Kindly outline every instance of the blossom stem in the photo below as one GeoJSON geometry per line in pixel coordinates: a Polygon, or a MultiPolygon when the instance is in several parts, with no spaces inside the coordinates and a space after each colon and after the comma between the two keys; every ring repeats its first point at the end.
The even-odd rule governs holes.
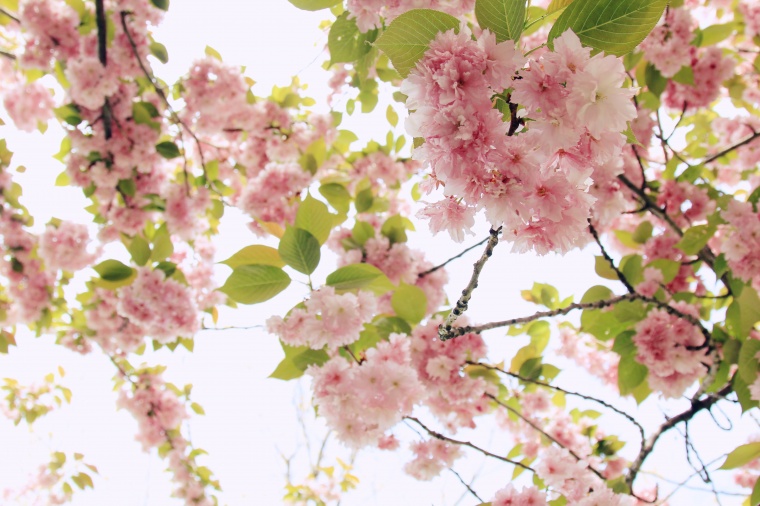
{"type": "Polygon", "coordinates": [[[472,495],[479,501],[482,503],[484,501],[466,481],[452,468],[450,466],[449,471],[453,473],[464,487],[466,488],[468,492],[472,495]]]}
{"type": "Polygon", "coordinates": [[[727,148],[716,154],[709,157],[702,161],[702,164],[708,164],[745,145],[760,137],[760,132],[756,132],[751,135],[745,139],[727,148]]]}
{"type": "Polygon", "coordinates": [[[478,284],[479,277],[485,264],[492,254],[495,247],[498,242],[498,236],[502,229],[500,226],[497,230],[491,229],[486,248],[478,261],[476,261],[473,267],[473,273],[469,282],[455,306],[449,314],[444,322],[440,325],[438,330],[439,338],[443,341],[456,337],[459,329],[453,330],[452,327],[458,317],[466,311],[473,292],[478,284]]]}
{"type": "Polygon", "coordinates": [[[431,436],[437,439],[461,446],[465,446],[475,450],[486,456],[503,461],[532,472],[535,473],[534,469],[520,462],[489,452],[489,451],[479,447],[468,441],[455,440],[444,435],[429,428],[416,418],[408,415],[405,419],[416,423],[431,436]]]}

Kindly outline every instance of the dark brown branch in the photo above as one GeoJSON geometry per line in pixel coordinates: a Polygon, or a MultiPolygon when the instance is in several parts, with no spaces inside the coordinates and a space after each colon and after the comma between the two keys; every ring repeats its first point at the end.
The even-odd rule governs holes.
{"type": "Polygon", "coordinates": [[[514,378],[524,382],[546,387],[563,393],[567,395],[575,396],[589,401],[597,403],[615,412],[624,417],[637,427],[640,433],[642,445],[646,439],[643,426],[627,413],[600,399],[573,391],[568,390],[554,385],[537,380],[531,379],[488,364],[468,361],[468,365],[478,366],[495,371],[514,378]]]}
{"type": "Polygon", "coordinates": [[[745,145],[760,137],[760,132],[755,132],[747,138],[741,141],[736,144],[731,146],[716,154],[709,157],[702,161],[702,164],[708,164],[745,145]]]}
{"type": "Polygon", "coordinates": [[[474,496],[477,500],[481,502],[485,502],[463,478],[451,467],[447,469],[454,474],[460,482],[467,490],[470,494],[474,496]]]}
{"type": "Polygon", "coordinates": [[[15,22],[20,24],[20,19],[14,15],[12,14],[7,10],[1,7],[0,8],[0,14],[4,15],[9,18],[15,22]]]}
{"type": "Polygon", "coordinates": [[[624,285],[629,292],[630,293],[635,293],[635,290],[621,270],[616,266],[614,261],[608,253],[601,242],[600,238],[597,231],[593,225],[590,218],[588,221],[589,226],[589,230],[600,248],[601,252],[603,256],[610,266],[615,272],[618,278],[624,285]]]}
{"type": "Polygon", "coordinates": [[[420,278],[432,273],[444,267],[449,263],[461,257],[473,249],[474,249],[488,241],[490,238],[490,236],[484,239],[476,244],[467,248],[457,255],[434,267],[418,274],[419,279],[420,278]]]}
{"type": "Polygon", "coordinates": [[[623,301],[628,301],[642,298],[642,296],[635,294],[626,294],[608,299],[587,303],[574,303],[560,309],[547,311],[537,312],[532,315],[508,320],[493,322],[477,326],[471,326],[457,327],[450,330],[451,337],[457,337],[471,332],[478,333],[491,329],[527,323],[543,318],[548,318],[558,316],[565,315],[575,310],[598,309],[611,306],[623,301]]]}
{"type": "Polygon", "coordinates": [[[666,432],[672,429],[682,422],[687,422],[693,418],[696,414],[705,409],[709,409],[714,404],[721,400],[732,391],[732,386],[729,384],[716,393],[705,397],[700,400],[693,400],[689,409],[672,418],[671,417],[656,430],[642,447],[636,459],[630,467],[626,481],[630,488],[633,489],[633,483],[640,469],[649,455],[651,454],[659,438],[666,432]]]}
{"type": "MultiPolygon", "coordinates": [[[[551,441],[567,451],[579,462],[582,460],[573,450],[567,447],[545,431],[535,423],[510,406],[504,403],[494,396],[490,394],[486,394],[486,396],[515,415],[530,426],[532,428],[551,441]]],[[[605,478],[594,468],[587,464],[587,468],[599,477],[600,479],[605,480],[605,478]]]]}
{"type": "MultiPolygon", "coordinates": [[[[105,13],[104,0],[96,0],[96,18],[98,49],[98,57],[101,64],[104,68],[107,66],[107,26],[105,13]]],[[[111,118],[111,110],[108,98],[106,98],[102,110],[102,119],[105,139],[108,140],[112,137],[111,118]]]]}
{"type": "Polygon", "coordinates": [[[0,50],[0,56],[13,60],[15,60],[18,58],[13,54],[9,53],[5,51],[0,50]]]}
{"type": "Polygon", "coordinates": [[[429,428],[421,422],[416,417],[406,416],[405,420],[413,421],[429,434],[431,436],[437,439],[461,446],[468,447],[479,452],[484,455],[516,466],[535,473],[534,469],[520,462],[489,452],[489,451],[479,447],[470,442],[457,440],[448,437],[429,428]]]}
{"type": "Polygon", "coordinates": [[[458,300],[455,307],[451,311],[444,322],[440,325],[438,330],[439,338],[444,341],[462,334],[457,334],[458,329],[452,330],[452,326],[459,316],[466,312],[468,304],[473,292],[478,284],[479,277],[485,264],[492,254],[495,247],[498,243],[498,237],[502,229],[500,226],[497,230],[491,229],[486,248],[480,258],[473,266],[473,272],[470,280],[468,284],[462,292],[462,296],[458,300]]]}

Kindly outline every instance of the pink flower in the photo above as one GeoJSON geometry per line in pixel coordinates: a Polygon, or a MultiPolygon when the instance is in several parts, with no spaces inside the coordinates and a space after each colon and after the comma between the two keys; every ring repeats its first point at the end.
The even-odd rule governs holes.
{"type": "Polygon", "coordinates": [[[432,204],[428,204],[425,208],[417,213],[418,218],[430,219],[429,224],[432,233],[436,234],[444,229],[447,230],[453,240],[461,243],[464,239],[464,234],[474,235],[471,229],[474,225],[474,209],[450,197],[450,198],[432,204]]]}

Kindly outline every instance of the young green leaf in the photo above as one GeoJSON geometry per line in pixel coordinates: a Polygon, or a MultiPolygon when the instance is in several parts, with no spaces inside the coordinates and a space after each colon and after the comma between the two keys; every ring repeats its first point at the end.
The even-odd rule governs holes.
{"type": "Polygon", "coordinates": [[[477,0],[475,6],[475,14],[480,27],[484,29],[488,29],[495,34],[497,42],[502,42],[508,40],[518,42],[524,26],[526,10],[526,0],[477,0]]]}
{"type": "Polygon", "coordinates": [[[281,258],[290,266],[296,270],[307,275],[312,273],[318,265],[321,257],[320,250],[320,242],[309,232],[299,228],[288,226],[280,242],[278,249],[281,258]]]}
{"type": "Polygon", "coordinates": [[[243,304],[256,304],[270,299],[285,289],[291,282],[290,277],[280,268],[268,265],[244,265],[235,268],[224,284],[219,290],[229,296],[233,301],[243,304]]]}

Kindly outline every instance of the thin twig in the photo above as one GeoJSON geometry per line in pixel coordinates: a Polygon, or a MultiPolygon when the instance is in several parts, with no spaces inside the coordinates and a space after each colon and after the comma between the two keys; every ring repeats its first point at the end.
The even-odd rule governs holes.
{"type": "Polygon", "coordinates": [[[503,227],[499,227],[497,230],[491,229],[486,248],[480,258],[473,266],[473,272],[470,280],[468,284],[462,292],[462,296],[458,300],[455,307],[451,311],[444,322],[440,325],[438,330],[439,338],[443,341],[450,339],[457,336],[457,330],[452,330],[452,326],[459,316],[467,310],[469,301],[473,292],[478,285],[479,277],[485,264],[492,254],[495,247],[498,243],[498,237],[503,227]]]}
{"type": "Polygon", "coordinates": [[[760,137],[760,132],[755,132],[747,138],[731,146],[716,154],[709,157],[702,161],[702,164],[707,164],[712,162],[739,148],[747,144],[760,137]]]}
{"type": "Polygon", "coordinates": [[[0,56],[13,60],[16,60],[17,58],[16,56],[12,54],[5,51],[0,50],[0,56]]]}
{"type": "Polygon", "coordinates": [[[421,422],[416,417],[406,416],[405,420],[413,421],[434,438],[454,444],[468,447],[477,451],[484,455],[516,466],[535,473],[534,469],[520,462],[489,452],[489,451],[479,447],[470,442],[457,440],[448,437],[429,428],[421,422]]]}
{"type": "Polygon", "coordinates": [[[476,244],[467,248],[457,255],[434,267],[418,274],[418,277],[421,278],[438,270],[444,267],[449,263],[461,257],[473,249],[478,247],[487,242],[490,238],[490,236],[482,240],[476,244]]]}
{"type": "Polygon", "coordinates": [[[624,285],[631,294],[636,292],[634,288],[627,279],[623,272],[616,266],[614,261],[608,253],[601,242],[599,235],[592,223],[590,217],[588,221],[589,230],[600,248],[601,252],[603,256],[610,266],[615,272],[618,278],[624,285]]]}
{"type": "Polygon", "coordinates": [[[726,395],[732,391],[732,385],[728,384],[718,392],[698,400],[692,401],[690,409],[687,410],[674,417],[669,419],[658,428],[650,437],[646,443],[642,446],[636,459],[630,467],[626,482],[632,490],[633,483],[640,469],[649,455],[651,454],[657,442],[662,435],[679,424],[691,420],[696,414],[705,409],[709,409],[714,404],[723,399],[726,395]]]}
{"type": "Polygon", "coordinates": [[[468,365],[478,366],[495,371],[522,381],[549,388],[563,393],[567,395],[575,396],[590,401],[595,402],[615,412],[624,417],[637,427],[640,433],[642,445],[646,438],[643,426],[634,418],[627,413],[600,399],[553,385],[537,380],[531,379],[495,366],[478,362],[467,361],[468,365]]]}
{"type": "MultiPolygon", "coordinates": [[[[510,406],[506,404],[491,394],[486,394],[486,396],[521,419],[532,428],[560,447],[566,450],[578,461],[582,461],[582,458],[576,454],[573,450],[564,445],[559,441],[545,431],[535,423],[510,406]]],[[[587,468],[599,477],[600,479],[605,480],[604,476],[591,466],[587,464],[587,468]]]]}
{"type": "Polygon", "coordinates": [[[472,489],[471,485],[466,482],[453,468],[449,467],[448,470],[454,474],[471,495],[473,495],[476,499],[482,503],[484,500],[472,489]]]}
{"type": "Polygon", "coordinates": [[[20,23],[20,19],[12,14],[7,10],[1,7],[0,8],[0,14],[4,15],[6,16],[12,20],[17,23],[20,23]]]}

